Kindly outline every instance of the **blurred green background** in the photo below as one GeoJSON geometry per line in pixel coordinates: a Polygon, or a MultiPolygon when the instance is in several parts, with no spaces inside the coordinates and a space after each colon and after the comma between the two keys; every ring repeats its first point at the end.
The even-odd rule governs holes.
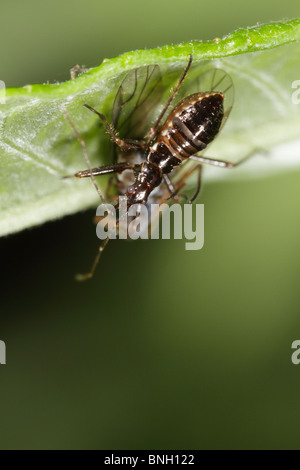
{"type": "MultiPolygon", "coordinates": [[[[111,241],[94,278],[88,283],[76,284],[73,275],[89,267],[98,246],[92,222],[93,211],[73,216],[0,240],[1,264],[1,298],[0,337],[7,345],[7,365],[0,367],[0,448],[5,449],[129,449],[300,448],[298,425],[300,418],[298,402],[300,387],[300,367],[291,363],[291,342],[300,337],[299,286],[300,268],[299,171],[291,170],[280,175],[243,181],[233,179],[205,184],[199,202],[205,203],[205,246],[198,252],[184,251],[184,241],[111,241]]],[[[129,50],[197,39],[220,37],[239,27],[299,16],[299,2],[288,0],[283,3],[255,0],[240,7],[238,0],[206,2],[190,0],[153,0],[148,4],[134,0],[105,2],[90,0],[72,2],[53,0],[47,3],[14,0],[1,2],[1,45],[0,78],[9,86],[68,79],[70,66],[79,63],[90,67],[99,65],[103,59],[129,50]]]]}

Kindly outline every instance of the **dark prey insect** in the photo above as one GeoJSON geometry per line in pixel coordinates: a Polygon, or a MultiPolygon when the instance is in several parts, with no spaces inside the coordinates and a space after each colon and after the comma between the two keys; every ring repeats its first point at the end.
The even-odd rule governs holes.
{"type": "MultiPolygon", "coordinates": [[[[134,204],[145,204],[154,190],[164,183],[170,195],[168,199],[175,198],[185,183],[186,178],[194,171],[198,172],[197,191],[190,201],[194,200],[200,191],[202,163],[206,163],[223,167],[233,167],[245,160],[233,163],[197,155],[199,151],[203,151],[214,139],[227,119],[233,104],[233,84],[229,75],[220,68],[209,71],[209,87],[207,91],[198,91],[201,84],[201,75],[196,77],[190,89],[194,88],[196,92],[182,98],[163,122],[165,116],[176,95],[180,93],[183,83],[192,63],[192,55],[178,82],[150,130],[146,131],[145,127],[160,101],[162,90],[160,69],[157,65],[141,67],[129,72],[123,80],[114,101],[111,124],[106,120],[105,116],[87,104],[83,105],[96,114],[103,123],[114,144],[113,164],[96,168],[91,168],[74,174],[78,178],[91,177],[99,193],[101,193],[94,179],[95,176],[114,173],[120,175],[128,170],[133,172],[135,180],[124,189],[127,198],[128,208],[134,204]],[[175,186],[171,181],[169,174],[187,160],[196,160],[198,165],[184,174],[175,186]],[[137,163],[133,160],[138,156],[144,161],[137,163]],[[132,106],[127,105],[131,102],[132,106]]],[[[101,254],[109,239],[109,235],[101,245],[98,253],[90,272],[76,277],[82,281],[92,276],[101,254]]],[[[80,140],[84,151],[86,153],[84,142],[69,119],[73,128],[80,140]]]]}

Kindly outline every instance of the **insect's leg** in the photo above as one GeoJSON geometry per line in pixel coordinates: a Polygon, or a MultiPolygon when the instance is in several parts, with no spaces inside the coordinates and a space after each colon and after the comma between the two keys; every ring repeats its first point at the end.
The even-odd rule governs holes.
{"type": "Polygon", "coordinates": [[[129,162],[121,162],[121,163],[110,165],[93,168],[90,168],[90,169],[77,172],[74,176],[78,178],[92,177],[97,176],[108,174],[117,173],[121,173],[126,170],[132,170],[137,171],[140,167],[141,166],[136,164],[132,164],[129,162]]]}
{"type": "Polygon", "coordinates": [[[171,194],[175,192],[175,188],[171,180],[167,174],[164,174],[163,177],[165,183],[168,189],[168,190],[170,193],[171,194]]]}
{"type": "MultiPolygon", "coordinates": [[[[198,178],[197,189],[195,193],[191,199],[190,198],[189,203],[191,203],[195,200],[199,193],[201,188],[201,178],[202,170],[201,165],[197,165],[196,167],[193,167],[186,171],[182,177],[176,182],[177,189],[176,190],[168,199],[170,199],[177,195],[180,190],[185,186],[187,178],[188,178],[196,171],[198,171],[198,178]]],[[[183,194],[179,194],[182,196],[187,199],[187,197],[183,194]]]]}
{"type": "Polygon", "coordinates": [[[113,186],[113,180],[114,182],[114,186],[118,188],[120,190],[121,187],[123,187],[123,184],[117,180],[114,175],[111,175],[108,182],[105,192],[105,196],[107,200],[113,201],[117,200],[119,196],[115,194],[113,195],[110,194],[110,191],[113,186]]]}
{"type": "MultiPolygon", "coordinates": [[[[110,194],[110,190],[113,185],[112,183],[113,181],[114,177],[112,174],[111,177],[110,177],[107,185],[105,191],[105,196],[106,200],[110,202],[114,202],[118,201],[119,195],[117,194],[110,194]]],[[[95,215],[93,218],[93,222],[96,224],[98,224],[102,220],[104,216],[99,216],[95,215]]],[[[115,187],[120,188],[122,184],[117,180],[114,182],[114,186],[117,186],[115,187]]]]}
{"type": "MultiPolygon", "coordinates": [[[[110,190],[112,186],[112,182],[114,178],[113,174],[109,179],[108,183],[105,190],[105,197],[107,201],[111,202],[115,202],[118,200],[119,196],[120,195],[114,194],[110,194],[110,190]]],[[[93,218],[93,222],[96,224],[98,224],[102,220],[104,216],[99,216],[95,215],[93,218]]],[[[117,180],[116,182],[115,180],[115,186],[119,185],[118,184],[117,180]]]]}
{"type": "Polygon", "coordinates": [[[87,71],[88,69],[89,68],[82,67],[77,64],[78,65],[73,66],[70,70],[70,76],[72,80],[76,78],[79,74],[87,71]]]}
{"type": "Polygon", "coordinates": [[[104,124],[105,130],[110,136],[112,141],[116,143],[120,148],[126,151],[127,150],[145,148],[147,144],[144,140],[123,139],[119,138],[115,129],[109,124],[104,115],[100,113],[93,108],[87,104],[84,104],[85,107],[96,114],[104,124]]]}
{"type": "Polygon", "coordinates": [[[202,170],[202,166],[200,165],[195,168],[198,168],[198,175],[197,188],[195,193],[189,201],[190,204],[196,199],[201,189],[201,182],[202,170]]]}
{"type": "MultiPolygon", "coordinates": [[[[72,121],[66,109],[63,107],[63,111],[72,128],[78,139],[82,147],[83,152],[86,163],[88,167],[88,170],[86,170],[87,175],[84,175],[90,177],[103,204],[105,204],[105,202],[100,189],[96,182],[95,177],[95,173],[92,171],[98,169],[92,169],[89,158],[87,152],[85,143],[72,121]]],[[[88,279],[92,277],[100,258],[103,251],[109,241],[109,235],[101,244],[98,252],[96,256],[91,269],[88,273],[84,274],[79,274],[75,277],[79,281],[83,281],[88,279]]],[[[121,165],[123,169],[120,171],[124,171],[124,165],[121,165]]],[[[129,163],[125,162],[127,167],[128,169],[128,164],[129,163]]],[[[115,164],[114,167],[114,171],[115,173],[115,164]]]]}
{"type": "Polygon", "coordinates": [[[178,196],[180,196],[184,198],[185,200],[189,200],[188,199],[186,195],[181,193],[179,194],[178,194],[180,190],[184,187],[184,183],[180,185],[179,185],[175,191],[171,194],[170,195],[170,196],[166,198],[167,201],[171,199],[175,199],[173,200],[178,201],[178,196]]]}
{"type": "Polygon", "coordinates": [[[88,273],[84,274],[77,274],[75,278],[76,278],[77,281],[84,281],[91,278],[93,275],[100,258],[103,251],[108,243],[110,239],[108,236],[101,244],[99,248],[98,252],[95,258],[90,271],[88,273]]]}
{"type": "Polygon", "coordinates": [[[105,192],[106,201],[107,200],[111,199],[110,198],[110,194],[109,193],[112,186],[112,182],[114,178],[114,177],[115,176],[111,175],[108,182],[105,192]]]}
{"type": "Polygon", "coordinates": [[[253,156],[258,152],[258,149],[255,149],[245,156],[240,160],[237,162],[230,162],[222,160],[219,160],[212,157],[208,157],[194,156],[188,157],[192,160],[194,160],[200,163],[210,164],[212,165],[221,167],[226,168],[232,168],[237,166],[244,162],[253,156]]]}
{"type": "Polygon", "coordinates": [[[192,63],[192,54],[191,54],[187,65],[177,84],[173,90],[166,104],[161,112],[152,128],[148,131],[146,138],[148,141],[152,139],[153,139],[157,132],[161,122],[171,103],[175,97],[183,82],[185,78],[192,63]]]}
{"type": "Polygon", "coordinates": [[[102,193],[96,181],[93,173],[92,170],[85,143],[83,139],[72,121],[66,109],[63,107],[62,109],[68,121],[79,141],[81,145],[83,153],[88,169],[89,175],[91,178],[93,184],[99,196],[102,203],[105,203],[102,193]]]}
{"type": "Polygon", "coordinates": [[[176,201],[178,201],[178,199],[177,194],[180,188],[179,187],[178,191],[177,191],[171,180],[167,174],[164,174],[163,177],[165,183],[170,194],[170,195],[166,200],[170,199],[168,198],[172,198],[176,201]]]}

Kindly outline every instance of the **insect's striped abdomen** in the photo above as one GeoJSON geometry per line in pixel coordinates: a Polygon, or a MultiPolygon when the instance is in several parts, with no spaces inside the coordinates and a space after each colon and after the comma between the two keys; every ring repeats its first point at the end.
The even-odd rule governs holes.
{"type": "Polygon", "coordinates": [[[187,158],[202,150],[214,139],[220,128],[224,116],[223,103],[224,94],[216,92],[210,93],[202,93],[191,95],[180,102],[169,115],[157,138],[157,144],[163,143],[167,146],[172,155],[182,159],[187,158]]]}

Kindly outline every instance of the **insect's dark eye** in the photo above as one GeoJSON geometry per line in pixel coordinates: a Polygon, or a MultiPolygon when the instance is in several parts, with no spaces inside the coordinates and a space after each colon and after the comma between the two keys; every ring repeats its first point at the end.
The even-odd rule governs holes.
{"type": "Polygon", "coordinates": [[[127,190],[127,192],[130,196],[131,195],[135,193],[135,188],[132,184],[132,186],[129,186],[127,190]]]}

